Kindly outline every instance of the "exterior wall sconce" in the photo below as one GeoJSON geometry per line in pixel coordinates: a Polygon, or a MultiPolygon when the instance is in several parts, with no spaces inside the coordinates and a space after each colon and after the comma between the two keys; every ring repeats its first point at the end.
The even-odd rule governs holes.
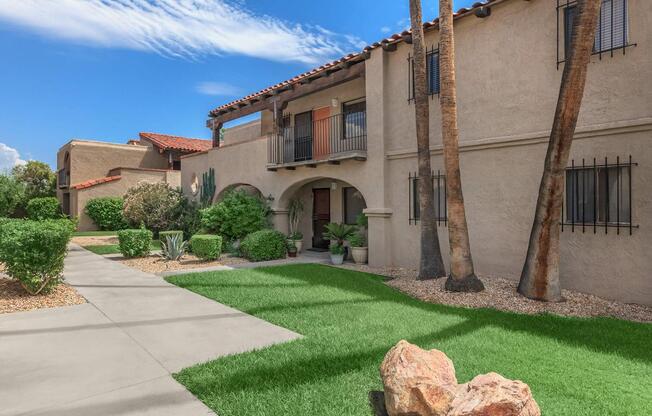
{"type": "Polygon", "coordinates": [[[485,18],[491,15],[491,7],[481,7],[477,9],[476,8],[475,15],[476,17],[481,18],[485,18]]]}
{"type": "Polygon", "coordinates": [[[339,107],[339,100],[337,98],[333,98],[331,101],[331,106],[335,108],[339,107]]]}

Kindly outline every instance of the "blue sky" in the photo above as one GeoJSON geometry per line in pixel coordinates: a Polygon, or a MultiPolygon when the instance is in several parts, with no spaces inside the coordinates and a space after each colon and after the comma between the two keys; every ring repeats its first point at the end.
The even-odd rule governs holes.
{"type": "MultiPolygon", "coordinates": [[[[208,111],[216,106],[286,79],[345,53],[358,51],[362,46],[408,26],[408,0],[332,0],[327,4],[300,0],[22,0],[0,0],[0,145],[0,170],[29,159],[43,160],[54,166],[57,148],[73,138],[90,139],[123,143],[143,130],[192,137],[209,138],[210,133],[204,126],[208,111]]],[[[437,0],[424,1],[424,19],[431,19],[437,16],[437,0]]],[[[472,4],[475,0],[456,0],[455,9],[472,4]]]]}

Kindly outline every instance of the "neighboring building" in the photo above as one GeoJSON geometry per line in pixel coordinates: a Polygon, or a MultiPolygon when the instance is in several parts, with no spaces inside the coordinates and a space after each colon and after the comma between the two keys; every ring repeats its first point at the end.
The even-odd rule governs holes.
{"type": "Polygon", "coordinates": [[[96,226],[84,211],[87,201],[93,198],[109,196],[123,196],[129,188],[143,181],[152,182],[165,182],[174,187],[180,187],[180,156],[211,149],[211,141],[187,138],[151,133],[140,133],[140,140],[130,140],[128,144],[119,144],[82,140],[72,140],[60,148],[57,155],[57,168],[58,174],[57,195],[66,214],[79,219],[79,230],[94,230],[96,226]]]}
{"type": "MultiPolygon", "coordinates": [[[[287,206],[290,198],[303,198],[307,210],[301,226],[307,247],[326,247],[322,228],[327,221],[350,222],[363,210],[369,218],[369,261],[372,266],[418,267],[419,230],[414,177],[417,170],[414,105],[412,91],[410,32],[403,32],[341,59],[211,111],[208,125],[217,140],[223,123],[260,111],[262,120],[242,126],[233,137],[227,129],[223,142],[214,140],[215,149],[182,157],[182,184],[185,193],[197,197],[202,173],[214,167],[218,200],[225,190],[245,184],[273,198],[274,222],[279,231],[288,232],[287,206]]],[[[548,139],[556,104],[575,1],[494,0],[456,13],[455,30],[461,161],[465,199],[475,266],[479,274],[518,279],[523,268],[548,139]]],[[[645,0],[603,0],[601,18],[567,175],[561,242],[561,279],[564,287],[623,301],[652,305],[652,255],[652,94],[652,2],[645,0]]],[[[431,153],[434,172],[443,171],[438,92],[438,28],[436,21],[425,24],[431,89],[431,153]]],[[[443,174],[435,182],[443,255],[449,257],[443,174]]]]}

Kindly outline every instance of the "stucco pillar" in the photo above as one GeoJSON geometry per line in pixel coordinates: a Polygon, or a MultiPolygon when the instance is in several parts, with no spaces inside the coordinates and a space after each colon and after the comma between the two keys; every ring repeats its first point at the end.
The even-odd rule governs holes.
{"type": "Polygon", "coordinates": [[[384,267],[392,265],[391,240],[391,225],[390,221],[392,214],[392,210],[388,208],[368,208],[363,211],[368,219],[368,262],[371,267],[384,267]]]}
{"type": "Polygon", "coordinates": [[[272,209],[272,221],[274,229],[283,233],[284,234],[288,234],[289,230],[289,214],[288,216],[289,211],[286,209],[272,209]]]}

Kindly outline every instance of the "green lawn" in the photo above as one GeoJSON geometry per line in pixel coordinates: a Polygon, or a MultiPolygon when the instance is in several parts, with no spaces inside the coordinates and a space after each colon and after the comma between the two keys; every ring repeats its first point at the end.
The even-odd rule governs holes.
{"type": "Polygon", "coordinates": [[[103,236],[117,236],[117,231],[78,231],[73,233],[73,237],[84,237],[103,236]]]}
{"type": "MultiPolygon", "coordinates": [[[[84,246],[82,247],[96,254],[102,255],[113,254],[120,254],[119,246],[116,244],[113,245],[92,245],[84,246]]],[[[152,250],[161,250],[160,240],[153,240],[150,246],[152,250]]]]}
{"type": "Polygon", "coordinates": [[[370,415],[367,392],[382,389],[378,368],[387,350],[402,338],[426,348],[439,348],[455,362],[459,382],[466,382],[477,374],[495,371],[509,378],[524,380],[530,385],[544,415],[562,416],[652,415],[652,325],[608,319],[574,319],[549,315],[529,316],[484,309],[476,310],[429,304],[412,299],[383,284],[382,277],[318,265],[293,265],[286,266],[184,275],[167,278],[170,282],[302,334],[305,338],[257,351],[223,358],[183,370],[174,377],[220,415],[370,415]]]}

